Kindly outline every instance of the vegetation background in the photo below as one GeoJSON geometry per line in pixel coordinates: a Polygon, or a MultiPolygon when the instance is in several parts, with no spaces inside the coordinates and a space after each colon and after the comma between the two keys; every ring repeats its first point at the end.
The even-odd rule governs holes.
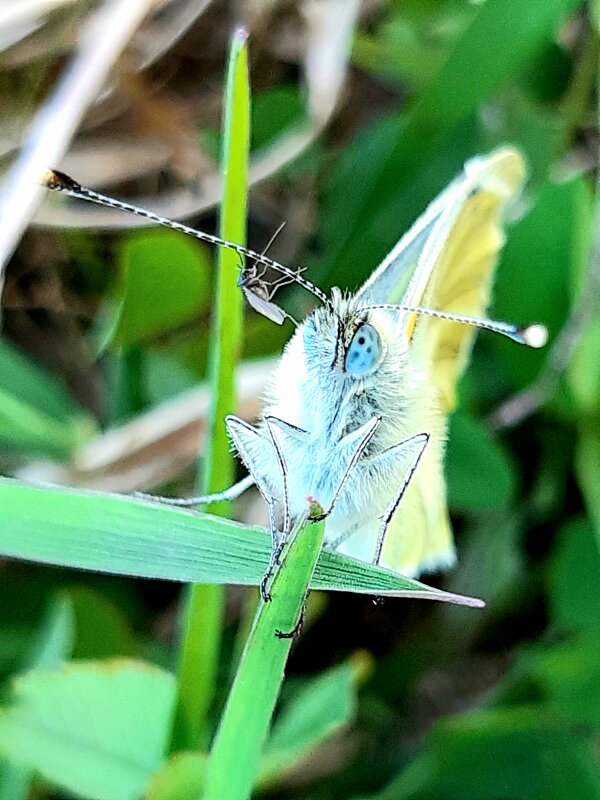
{"type": "MultiPolygon", "coordinates": [[[[215,231],[223,83],[231,34],[239,22],[248,27],[252,109],[248,245],[260,251],[283,221],[287,224],[268,252],[284,264],[306,266],[308,277],[322,287],[356,288],[467,158],[507,142],[520,146],[529,163],[529,181],[498,268],[492,315],[503,320],[544,322],[552,334],[547,349],[532,353],[482,332],[461,388],[461,405],[451,421],[446,469],[460,564],[450,575],[431,576],[430,583],[486,599],[484,610],[395,598],[377,606],[367,595],[313,593],[305,626],[292,651],[282,698],[284,713],[271,739],[255,795],[312,800],[490,800],[600,798],[600,262],[595,241],[599,6],[570,0],[439,0],[200,3],[167,1],[144,22],[121,57],[113,60],[104,94],[89,99],[79,131],[58,166],[90,185],[215,231]]],[[[195,489],[198,441],[203,459],[209,392],[198,386],[206,376],[214,270],[210,249],[169,231],[140,228],[134,218],[45,200],[7,268],[2,307],[4,336],[0,345],[0,466],[4,475],[123,492],[145,487],[184,496],[195,489]]],[[[140,760],[116,721],[108,739],[126,748],[111,755],[78,744],[57,768],[43,715],[18,721],[33,754],[14,756],[13,677],[36,666],[60,681],[57,662],[135,657],[173,670],[180,588],[174,583],[102,575],[0,560],[0,753],[0,799],[81,797],[134,798],[141,792],[110,787],[102,794],[68,773],[76,762],[113,776],[133,763],[147,798],[195,798],[198,763],[180,759],[161,767],[163,744],[149,743],[140,760]]],[[[65,74],[80,32],[100,6],[84,2],[58,0],[52,3],[22,2],[0,12],[1,157],[8,167],[29,121],[65,74]]],[[[257,413],[269,359],[279,353],[291,330],[247,312],[238,411],[250,419],[257,413]]],[[[209,739],[221,710],[254,605],[253,590],[232,587],[223,606],[221,658],[206,727],[209,739]]],[[[151,670],[139,697],[124,681],[106,692],[126,717],[165,688],[151,670]]],[[[312,299],[292,286],[277,296],[295,318],[303,318],[312,299]]],[[[235,518],[264,525],[266,515],[257,497],[236,504],[235,518]]],[[[57,682],[50,692],[67,720],[72,709],[57,682]]],[[[2,206],[3,227],[21,207],[2,206]]],[[[119,24],[104,29],[108,41],[119,36],[119,24]]],[[[81,731],[94,718],[78,710],[81,731]]],[[[2,507],[0,525],[6,525],[12,508],[2,507]]]]}

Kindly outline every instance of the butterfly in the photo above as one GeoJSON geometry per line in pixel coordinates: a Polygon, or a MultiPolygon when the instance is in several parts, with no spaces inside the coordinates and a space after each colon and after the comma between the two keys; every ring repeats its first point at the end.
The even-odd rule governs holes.
{"type": "MultiPolygon", "coordinates": [[[[282,355],[268,388],[263,415],[276,435],[286,462],[288,500],[292,519],[300,513],[308,494],[327,507],[343,479],[354,447],[373,420],[379,421],[347,479],[326,524],[326,541],[338,551],[362,560],[373,561],[409,576],[453,566],[456,558],[447,507],[443,461],[448,415],[456,405],[456,385],[468,361],[476,329],[458,320],[494,328],[482,318],[489,303],[494,270],[503,241],[502,225],[505,208],[519,194],[525,175],[524,161],[515,149],[505,148],[467,162],[463,171],[428,208],[358,291],[351,295],[334,288],[327,304],[317,309],[298,327],[282,355]],[[388,527],[382,532],[382,516],[388,527]]],[[[269,493],[281,506],[283,495],[280,466],[269,431],[230,421],[230,430],[246,465],[261,478],[269,493]]],[[[528,329],[528,344],[542,344],[544,332],[537,326],[528,329]]]]}
{"type": "MultiPolygon", "coordinates": [[[[468,362],[476,328],[486,328],[533,347],[542,347],[547,336],[541,325],[518,326],[486,319],[495,267],[504,241],[503,224],[506,208],[518,197],[525,177],[524,159],[515,148],[506,147],[468,161],[459,176],[434,200],[355,294],[334,288],[329,297],[301,274],[243,247],[143,211],[144,216],[207,241],[234,249],[306,288],[322,303],[297,327],[272,374],[259,424],[255,427],[231,415],[226,420],[229,433],[250,475],[217,497],[235,497],[255,482],[269,505],[275,549],[282,538],[275,520],[278,512],[283,518],[283,539],[291,521],[304,513],[308,497],[316,499],[327,512],[326,541],[331,548],[362,560],[374,562],[408,576],[453,566],[456,556],[448,514],[443,463],[448,416],[456,404],[456,386],[468,362]]],[[[277,323],[283,316],[261,274],[253,271],[241,283],[253,306],[277,323]]],[[[82,187],[68,177],[54,171],[44,178],[45,186],[112,207],[133,210],[129,205],[82,187]]],[[[192,498],[180,504],[206,502],[207,498],[192,498]]]]}

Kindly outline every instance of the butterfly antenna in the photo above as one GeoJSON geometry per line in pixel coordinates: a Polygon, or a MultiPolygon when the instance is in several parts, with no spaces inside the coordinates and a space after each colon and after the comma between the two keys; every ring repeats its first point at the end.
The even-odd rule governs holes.
{"type": "Polygon", "coordinates": [[[64,173],[57,170],[48,170],[39,178],[39,183],[47,189],[100,205],[130,213],[213,245],[224,247],[273,269],[286,276],[307,290],[328,307],[332,306],[328,297],[316,286],[301,276],[298,272],[244,246],[195,229],[147,210],[103,194],[82,185],[64,173]]]}
{"type": "Polygon", "coordinates": [[[536,349],[544,347],[547,342],[548,336],[547,328],[542,324],[517,325],[510,323],[446,312],[415,306],[410,306],[391,304],[378,304],[365,307],[363,310],[375,309],[394,310],[422,315],[452,321],[491,331],[507,337],[517,343],[536,349]]]}

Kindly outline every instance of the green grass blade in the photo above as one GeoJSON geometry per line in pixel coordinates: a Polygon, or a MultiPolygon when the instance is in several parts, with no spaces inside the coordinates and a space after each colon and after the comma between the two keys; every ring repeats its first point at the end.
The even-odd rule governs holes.
{"type": "MultiPolygon", "coordinates": [[[[207,514],[194,514],[178,509],[128,497],[79,490],[28,485],[11,479],[0,479],[0,555],[48,564],[107,573],[185,582],[258,585],[268,565],[271,547],[270,535],[264,528],[247,526],[207,514]]],[[[385,595],[419,597],[480,605],[480,601],[445,593],[387,570],[334,553],[321,552],[312,584],[313,588],[385,595]]]]}
{"type": "MultiPolygon", "coordinates": [[[[239,272],[239,257],[229,249],[221,248],[219,252],[217,282],[211,339],[211,381],[213,401],[208,424],[207,448],[203,460],[204,471],[201,490],[205,495],[220,491],[233,483],[235,468],[224,423],[225,416],[235,410],[235,368],[241,352],[243,313],[243,297],[236,283],[239,272]]],[[[190,588],[185,616],[184,629],[179,658],[177,703],[171,744],[172,750],[197,748],[207,743],[207,717],[214,695],[221,639],[221,624],[224,598],[222,586],[197,584],[190,588]]],[[[248,154],[250,131],[250,99],[246,42],[247,33],[240,29],[235,34],[231,46],[226,88],[222,168],[224,185],[219,234],[223,238],[245,244],[246,240],[248,154]]],[[[216,514],[228,515],[228,503],[212,508],[216,514]]]]}
{"type": "Polygon", "coordinates": [[[282,682],[292,640],[278,638],[276,631],[290,632],[295,626],[322,546],[324,527],[322,523],[304,525],[293,537],[282,564],[274,578],[271,590],[272,601],[260,605],[238,669],[212,749],[207,773],[204,800],[244,800],[249,797],[258,769],[260,757],[282,682]]]}
{"type": "MultiPolygon", "coordinates": [[[[214,396],[209,422],[208,444],[204,459],[204,478],[202,489],[207,493],[214,493],[226,488],[234,482],[235,468],[224,423],[225,416],[235,408],[235,368],[239,360],[242,345],[243,295],[237,285],[240,269],[240,257],[228,248],[219,248],[216,305],[213,320],[211,366],[211,380],[214,396]]],[[[246,40],[247,32],[238,29],[233,39],[230,55],[225,103],[224,136],[222,166],[224,186],[220,220],[219,234],[222,238],[242,244],[246,242],[248,154],[250,130],[250,105],[246,40]]]]}

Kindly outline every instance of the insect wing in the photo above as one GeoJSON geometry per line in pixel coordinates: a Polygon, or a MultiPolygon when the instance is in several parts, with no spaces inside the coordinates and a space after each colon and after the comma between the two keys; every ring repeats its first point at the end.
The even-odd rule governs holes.
{"type": "Polygon", "coordinates": [[[449,208],[456,208],[458,203],[465,193],[464,176],[460,175],[449,184],[427,208],[411,227],[400,239],[394,247],[372,274],[358,292],[356,296],[368,303],[398,303],[402,300],[405,290],[416,267],[425,245],[439,220],[449,208]]]}
{"type": "MultiPolygon", "coordinates": [[[[474,159],[465,165],[460,191],[453,202],[438,218],[425,245],[402,301],[404,305],[426,307],[446,312],[464,314],[479,318],[485,315],[490,298],[493,275],[504,240],[503,221],[506,206],[519,195],[525,175],[525,167],[521,155],[514,149],[504,148],[485,157],[474,159]]],[[[425,361],[431,371],[430,377],[437,386],[443,412],[448,412],[455,407],[456,384],[468,361],[475,333],[475,328],[446,321],[406,314],[406,335],[409,340],[415,340],[414,354],[425,361]]]]}
{"type": "Polygon", "coordinates": [[[284,311],[281,308],[271,301],[261,297],[259,293],[253,291],[251,286],[242,284],[241,287],[248,303],[256,312],[266,317],[272,321],[280,325],[284,322],[286,316],[284,311]]]}
{"type": "MultiPolygon", "coordinates": [[[[505,205],[518,195],[525,173],[524,161],[515,149],[503,148],[488,155],[469,161],[460,176],[434,201],[358,293],[372,303],[399,303],[409,306],[420,306],[479,317],[485,314],[495,267],[504,239],[502,225],[505,205]],[[399,298],[399,285],[405,288],[399,298]]],[[[455,555],[446,502],[446,488],[443,470],[444,433],[447,413],[455,406],[456,384],[469,358],[474,332],[469,326],[406,312],[404,329],[409,345],[409,371],[426,377],[424,397],[412,398],[414,410],[409,425],[433,434],[429,445],[388,528],[380,564],[409,575],[452,566],[455,555]]],[[[357,555],[360,533],[348,540],[344,551],[351,555],[357,555]]],[[[373,531],[365,531],[365,540],[372,539],[373,531]]]]}

